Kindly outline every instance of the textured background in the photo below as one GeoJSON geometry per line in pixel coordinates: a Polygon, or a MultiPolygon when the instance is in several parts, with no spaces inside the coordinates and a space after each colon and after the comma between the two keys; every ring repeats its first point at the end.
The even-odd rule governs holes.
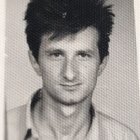
{"type": "MultiPolygon", "coordinates": [[[[100,110],[125,124],[131,128],[140,136],[140,104],[138,98],[138,83],[137,70],[136,53],[134,25],[134,16],[133,1],[125,0],[109,0],[108,3],[113,3],[113,10],[116,16],[115,21],[114,29],[111,37],[110,48],[110,55],[108,64],[103,74],[99,77],[96,89],[93,95],[93,101],[97,109],[100,110]]],[[[7,110],[11,109],[26,103],[29,96],[33,92],[41,86],[41,80],[36,75],[32,68],[28,59],[28,47],[26,41],[24,30],[25,29],[24,14],[25,10],[28,0],[7,0],[7,4],[6,9],[7,9],[6,26],[6,52],[7,56],[6,61],[6,69],[5,73],[6,77],[5,84],[5,89],[7,110]]]]}

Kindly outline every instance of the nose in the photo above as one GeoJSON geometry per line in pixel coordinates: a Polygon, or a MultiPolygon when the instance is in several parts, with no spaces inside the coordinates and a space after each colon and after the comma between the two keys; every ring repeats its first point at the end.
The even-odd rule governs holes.
{"type": "Polygon", "coordinates": [[[74,60],[66,60],[64,65],[63,68],[63,76],[66,80],[70,81],[74,81],[76,77],[76,66],[74,62],[74,60]]]}

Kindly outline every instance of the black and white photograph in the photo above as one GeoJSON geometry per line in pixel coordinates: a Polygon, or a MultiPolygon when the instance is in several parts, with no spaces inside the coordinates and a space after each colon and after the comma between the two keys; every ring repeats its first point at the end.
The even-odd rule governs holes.
{"type": "Polygon", "coordinates": [[[134,8],[134,1],[124,0],[19,0],[6,0],[5,47],[5,78],[4,83],[5,105],[5,139],[8,140],[140,140],[140,111],[139,88],[137,53],[134,8]]]}

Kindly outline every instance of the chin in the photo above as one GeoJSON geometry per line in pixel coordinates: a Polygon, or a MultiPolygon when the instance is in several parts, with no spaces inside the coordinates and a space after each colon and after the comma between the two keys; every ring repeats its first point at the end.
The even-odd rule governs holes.
{"type": "Polygon", "coordinates": [[[88,97],[89,96],[85,96],[85,97],[78,99],[69,99],[55,98],[55,99],[58,103],[68,106],[78,105],[79,104],[85,101],[88,97]]]}

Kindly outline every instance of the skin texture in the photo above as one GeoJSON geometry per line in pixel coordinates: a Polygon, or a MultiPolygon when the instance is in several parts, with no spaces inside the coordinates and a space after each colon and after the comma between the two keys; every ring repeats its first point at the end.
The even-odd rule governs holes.
{"type": "Polygon", "coordinates": [[[73,37],[72,36],[68,36],[60,40],[50,41],[47,40],[48,36],[47,35],[42,38],[42,41],[40,49],[39,58],[39,64],[35,62],[32,63],[33,66],[38,75],[42,76],[43,84],[43,86],[47,93],[48,94],[55,100],[62,103],[63,104],[67,104],[69,105],[74,104],[80,102],[85,99],[88,95],[92,93],[95,87],[97,79],[97,77],[101,72],[104,66],[104,62],[100,65],[99,53],[98,50],[97,45],[98,39],[98,35],[97,31],[93,28],[90,27],[85,30],[82,31],[73,37]]]}
{"type": "MultiPolygon", "coordinates": [[[[101,64],[99,54],[97,43],[98,43],[98,31],[94,28],[89,27],[86,29],[81,31],[74,35],[69,35],[64,38],[52,41],[48,40],[49,36],[45,35],[43,36],[39,54],[39,63],[37,63],[30,50],[29,54],[32,65],[38,75],[42,77],[43,85],[43,100],[41,104],[40,103],[36,109],[41,111],[36,112],[35,115],[36,116],[35,122],[37,122],[37,126],[41,126],[39,130],[42,132],[52,134],[52,138],[54,133],[56,137],[54,139],[61,139],[60,134],[66,134],[71,135],[70,139],[74,139],[76,132],[84,138],[89,127],[90,119],[89,111],[92,100],[92,94],[96,85],[97,77],[101,74],[105,67],[107,62],[107,58],[106,56],[101,64]],[[53,132],[50,132],[49,125],[53,131],[53,132]],[[46,125],[43,124],[46,120],[46,125]],[[47,130],[46,132],[43,130],[47,130]]],[[[81,137],[76,136],[78,137],[77,139],[81,137]]]]}

